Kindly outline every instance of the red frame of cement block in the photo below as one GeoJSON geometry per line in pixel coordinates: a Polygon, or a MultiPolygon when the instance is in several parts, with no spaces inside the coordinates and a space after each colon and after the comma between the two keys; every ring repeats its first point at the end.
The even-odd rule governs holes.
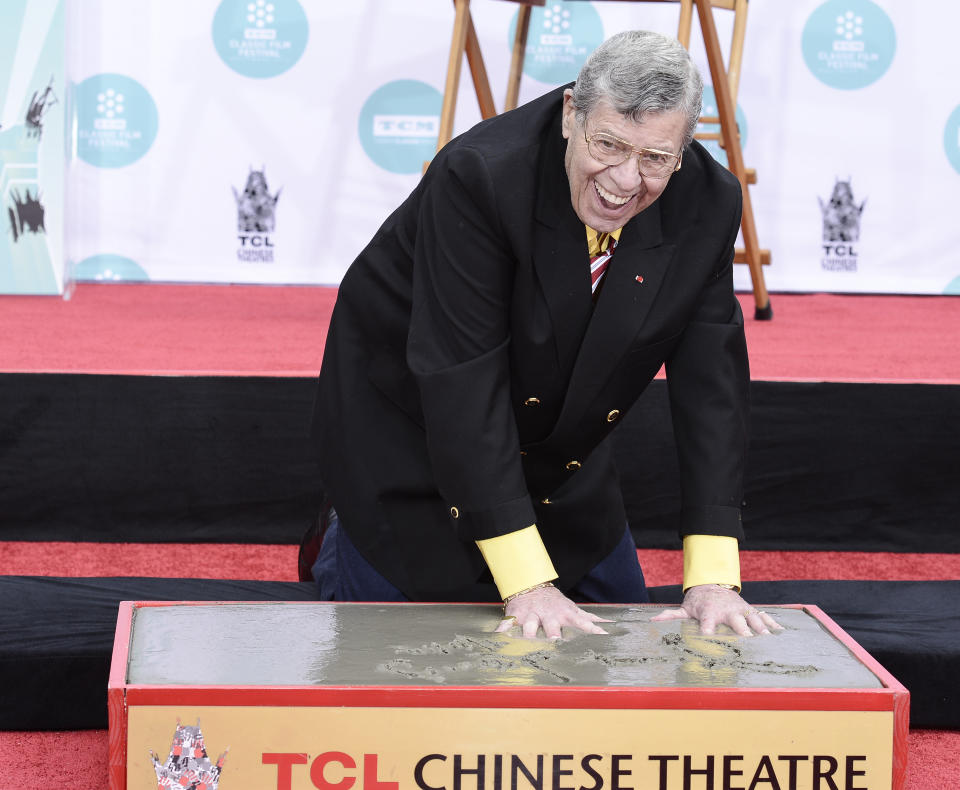
{"type": "MultiPolygon", "coordinates": [[[[198,601],[124,602],[120,605],[108,686],[109,740],[109,790],[126,790],[127,707],[161,705],[311,707],[381,707],[387,692],[391,707],[450,708],[625,709],[878,711],[894,713],[892,790],[905,790],[909,720],[909,691],[817,606],[797,604],[777,607],[803,610],[813,617],[879,679],[883,687],[876,689],[811,688],[807,689],[757,688],[562,687],[420,686],[163,686],[126,683],[126,673],[134,609],[146,607],[200,605],[227,605],[235,602],[198,601]]],[[[269,602],[260,603],[317,606],[324,602],[269,602]]]]}

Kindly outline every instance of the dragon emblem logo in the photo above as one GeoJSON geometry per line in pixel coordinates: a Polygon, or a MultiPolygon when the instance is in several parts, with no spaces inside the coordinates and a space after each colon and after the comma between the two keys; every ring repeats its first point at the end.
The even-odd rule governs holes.
{"type": "Polygon", "coordinates": [[[151,758],[156,775],[158,790],[173,788],[180,790],[217,790],[221,773],[228,749],[221,754],[215,764],[208,758],[199,719],[195,727],[182,725],[178,719],[176,728],[168,756],[163,764],[151,750],[151,758]]]}
{"type": "Polygon", "coordinates": [[[233,191],[238,211],[238,230],[242,233],[254,232],[259,233],[272,233],[275,229],[275,207],[282,190],[278,190],[275,195],[270,194],[265,175],[265,168],[255,172],[251,167],[243,192],[239,193],[234,187],[233,191]]]}
{"type": "Polygon", "coordinates": [[[850,181],[841,181],[837,180],[829,199],[826,203],[818,197],[823,219],[823,242],[849,242],[859,240],[860,230],[860,221],[866,200],[857,205],[855,201],[850,181]]]}

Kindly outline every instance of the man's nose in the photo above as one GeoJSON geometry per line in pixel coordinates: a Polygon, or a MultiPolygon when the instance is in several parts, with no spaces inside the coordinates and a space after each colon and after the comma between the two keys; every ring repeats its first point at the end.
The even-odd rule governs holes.
{"type": "Polygon", "coordinates": [[[639,171],[639,165],[638,154],[633,154],[618,165],[609,169],[614,182],[617,186],[618,190],[622,190],[621,196],[625,196],[633,193],[638,189],[642,180],[642,177],[639,171]]]}

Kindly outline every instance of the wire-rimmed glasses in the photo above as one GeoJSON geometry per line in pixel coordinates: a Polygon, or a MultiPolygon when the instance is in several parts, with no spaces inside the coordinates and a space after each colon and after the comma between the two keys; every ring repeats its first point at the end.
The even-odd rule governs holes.
{"type": "Polygon", "coordinates": [[[639,171],[643,177],[658,179],[665,178],[680,169],[682,161],[682,152],[677,154],[650,148],[635,148],[628,142],[606,132],[599,132],[587,137],[585,129],[584,134],[588,151],[593,158],[608,166],[618,166],[636,153],[639,171]]]}

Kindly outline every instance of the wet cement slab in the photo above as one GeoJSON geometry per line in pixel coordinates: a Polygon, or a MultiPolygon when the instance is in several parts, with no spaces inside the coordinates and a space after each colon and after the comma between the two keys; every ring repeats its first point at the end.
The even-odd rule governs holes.
{"type": "Polygon", "coordinates": [[[663,606],[611,606],[583,608],[611,619],[605,636],[568,631],[560,642],[491,633],[501,621],[499,606],[435,604],[338,604],[229,603],[214,605],[176,605],[135,608],[127,674],[128,684],[162,685],[315,686],[408,686],[413,685],[502,686],[824,688],[881,688],[879,680],[807,610],[765,607],[786,630],[778,634],[743,639],[726,630],[714,636],[701,636],[694,621],[650,622],[663,606]]]}

